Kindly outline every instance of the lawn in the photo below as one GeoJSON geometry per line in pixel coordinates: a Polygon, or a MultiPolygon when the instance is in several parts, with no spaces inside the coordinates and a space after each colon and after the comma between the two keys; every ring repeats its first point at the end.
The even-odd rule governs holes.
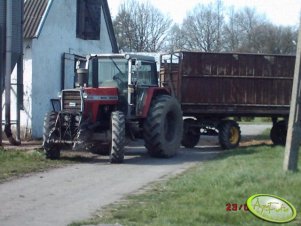
{"type": "MultiPolygon", "coordinates": [[[[199,225],[219,226],[246,225],[276,225],[257,218],[249,212],[244,210],[243,206],[250,195],[266,193],[279,196],[291,202],[297,210],[297,218],[292,222],[284,224],[290,226],[301,225],[301,194],[300,190],[301,186],[301,173],[287,173],[282,170],[284,149],[283,147],[276,147],[268,145],[262,145],[236,149],[232,151],[226,152],[217,159],[202,163],[182,174],[167,181],[154,184],[145,192],[141,194],[132,195],[122,202],[110,206],[105,210],[99,211],[91,219],[80,222],[73,223],[72,226],[81,225],[107,223],[133,226],[150,225],[154,226],[199,225]],[[238,211],[227,211],[227,207],[231,207],[237,203],[238,211]]],[[[301,158],[299,155],[299,166],[301,163],[301,158]]]]}
{"type": "Polygon", "coordinates": [[[67,164],[69,162],[64,160],[54,161],[45,159],[45,155],[41,151],[35,150],[28,151],[20,150],[10,150],[0,149],[0,183],[6,180],[17,176],[21,176],[28,173],[36,172],[45,170],[50,168],[57,167],[67,164]]]}

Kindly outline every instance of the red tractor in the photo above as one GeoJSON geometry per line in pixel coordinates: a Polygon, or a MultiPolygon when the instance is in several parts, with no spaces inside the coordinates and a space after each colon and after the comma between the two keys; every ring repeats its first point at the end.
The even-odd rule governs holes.
{"type": "Polygon", "coordinates": [[[155,59],[153,57],[130,54],[101,54],[88,56],[82,68],[77,68],[77,75],[76,88],[62,90],[60,96],[60,110],[47,113],[44,120],[43,137],[43,145],[48,159],[59,159],[62,147],[67,144],[72,145],[74,150],[80,150],[87,149],[97,154],[110,155],[110,163],[121,163],[124,159],[124,149],[126,137],[133,139],[142,138],[150,155],[154,157],[170,157],[176,154],[182,138],[183,124],[181,107],[177,100],[171,96],[167,89],[158,86],[158,78],[155,59]]]}

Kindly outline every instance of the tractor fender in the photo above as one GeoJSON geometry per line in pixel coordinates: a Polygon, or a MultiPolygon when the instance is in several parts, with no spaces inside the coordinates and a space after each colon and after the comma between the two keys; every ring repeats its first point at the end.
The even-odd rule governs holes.
{"type": "Polygon", "coordinates": [[[146,118],[148,114],[150,107],[151,103],[153,99],[154,98],[159,95],[170,95],[170,94],[166,88],[158,87],[151,87],[147,90],[146,94],[146,98],[145,96],[144,101],[143,108],[140,115],[139,116],[143,118],[146,118]]]}

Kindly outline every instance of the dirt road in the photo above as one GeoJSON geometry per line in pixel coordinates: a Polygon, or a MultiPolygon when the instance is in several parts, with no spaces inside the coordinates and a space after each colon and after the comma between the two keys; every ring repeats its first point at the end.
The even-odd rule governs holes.
{"type": "MultiPolygon", "coordinates": [[[[220,148],[214,145],[217,141],[204,139],[197,148],[189,150],[182,148],[176,157],[169,159],[155,159],[151,158],[147,155],[143,146],[138,143],[128,148],[125,163],[121,165],[109,165],[106,157],[93,158],[89,163],[77,162],[76,164],[63,168],[56,169],[22,178],[5,183],[0,184],[0,225],[7,226],[51,226],[64,226],[74,221],[87,218],[98,209],[108,204],[119,200],[123,197],[138,190],[149,183],[181,172],[190,167],[197,162],[203,161],[214,158],[220,151],[220,148]]],[[[242,126],[242,133],[251,135],[259,133],[267,127],[248,127],[242,126]]]]}

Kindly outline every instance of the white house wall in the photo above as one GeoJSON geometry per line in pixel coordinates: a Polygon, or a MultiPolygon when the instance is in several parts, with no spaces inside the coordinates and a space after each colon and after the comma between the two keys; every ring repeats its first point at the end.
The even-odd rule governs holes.
{"type": "MultiPolygon", "coordinates": [[[[32,69],[30,68],[29,59],[24,59],[24,63],[29,65],[24,67],[24,77],[27,84],[30,82],[31,74],[32,76],[32,88],[31,92],[25,87],[28,92],[24,99],[29,105],[32,104],[31,109],[31,114],[23,113],[22,121],[22,125],[26,125],[31,120],[32,138],[38,138],[42,137],[43,120],[45,113],[52,109],[50,101],[50,98],[56,98],[61,86],[61,57],[64,52],[81,55],[85,56],[90,53],[108,52],[112,52],[112,48],[102,11],[101,18],[100,40],[93,41],[80,39],[76,38],[76,1],[72,0],[53,0],[51,7],[38,38],[32,40],[31,52],[32,56],[32,69]],[[26,99],[31,95],[32,101],[26,99]]],[[[28,113],[30,108],[28,105],[28,113]]]]}
{"type": "Polygon", "coordinates": [[[21,136],[27,138],[31,136],[32,114],[32,61],[32,44],[31,40],[27,40],[29,41],[24,41],[24,45],[23,47],[24,51],[23,62],[23,71],[28,73],[24,73],[23,78],[23,104],[24,108],[25,109],[20,112],[20,124],[22,129],[21,132],[21,136]]]}
{"type": "MultiPolygon", "coordinates": [[[[31,40],[25,40],[23,47],[23,68],[24,72],[23,85],[23,100],[24,110],[20,112],[20,118],[21,116],[20,125],[22,129],[21,134],[21,138],[27,138],[31,136],[31,127],[32,121],[31,123],[32,115],[32,101],[31,97],[32,77],[31,70],[32,72],[32,63],[31,44],[31,40]]],[[[16,105],[17,101],[16,97],[17,87],[16,85],[17,81],[17,64],[13,70],[11,77],[11,121],[13,122],[17,120],[16,113],[16,109],[17,109],[16,105]]],[[[5,120],[5,91],[2,96],[3,106],[2,119],[5,120]]],[[[15,131],[15,124],[12,124],[12,130],[15,131]]]]}

